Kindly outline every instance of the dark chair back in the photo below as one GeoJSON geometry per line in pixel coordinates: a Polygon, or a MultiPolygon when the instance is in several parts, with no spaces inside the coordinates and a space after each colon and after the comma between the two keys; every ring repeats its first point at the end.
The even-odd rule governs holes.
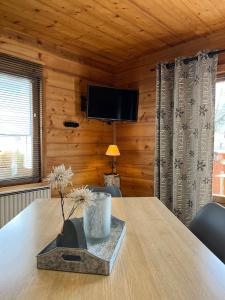
{"type": "Polygon", "coordinates": [[[222,206],[216,203],[209,203],[200,209],[196,216],[190,224],[189,228],[196,237],[200,240],[225,264],[225,207],[222,206]]]}
{"type": "Polygon", "coordinates": [[[88,186],[88,188],[94,192],[103,192],[111,194],[112,197],[122,197],[122,194],[119,188],[115,186],[106,186],[102,187],[94,186],[88,186]]]}

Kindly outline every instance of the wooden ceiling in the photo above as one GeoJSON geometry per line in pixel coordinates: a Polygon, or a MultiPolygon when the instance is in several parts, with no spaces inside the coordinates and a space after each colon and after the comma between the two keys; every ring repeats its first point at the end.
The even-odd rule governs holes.
{"type": "Polygon", "coordinates": [[[123,62],[189,41],[221,29],[225,28],[225,0],[101,0],[0,0],[0,28],[5,31],[9,31],[23,39],[32,41],[70,56],[80,58],[95,65],[101,65],[103,69],[112,70],[123,62]]]}

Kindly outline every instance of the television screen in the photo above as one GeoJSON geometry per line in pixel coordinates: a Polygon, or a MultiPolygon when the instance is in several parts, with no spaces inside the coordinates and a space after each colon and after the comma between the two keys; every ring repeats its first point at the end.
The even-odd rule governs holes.
{"type": "Polygon", "coordinates": [[[137,121],[138,105],[138,90],[118,89],[112,87],[108,87],[93,85],[89,85],[88,88],[87,111],[87,117],[90,118],[102,119],[111,120],[116,120],[137,121]]]}

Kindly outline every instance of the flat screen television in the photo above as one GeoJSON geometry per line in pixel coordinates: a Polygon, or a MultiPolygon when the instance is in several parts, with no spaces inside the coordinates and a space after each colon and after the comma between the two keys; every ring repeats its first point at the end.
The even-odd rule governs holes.
{"type": "Polygon", "coordinates": [[[109,120],[137,121],[138,109],[138,97],[139,93],[137,90],[125,89],[121,89],[110,87],[94,85],[88,85],[87,110],[87,117],[90,118],[109,120]]]}

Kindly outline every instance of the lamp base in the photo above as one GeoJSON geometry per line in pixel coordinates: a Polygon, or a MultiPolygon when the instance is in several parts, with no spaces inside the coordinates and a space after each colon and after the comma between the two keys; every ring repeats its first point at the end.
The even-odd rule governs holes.
{"type": "Polygon", "coordinates": [[[120,175],[118,174],[112,173],[108,173],[110,174],[104,174],[104,185],[107,186],[115,186],[119,188],[120,188],[120,175]]]}

